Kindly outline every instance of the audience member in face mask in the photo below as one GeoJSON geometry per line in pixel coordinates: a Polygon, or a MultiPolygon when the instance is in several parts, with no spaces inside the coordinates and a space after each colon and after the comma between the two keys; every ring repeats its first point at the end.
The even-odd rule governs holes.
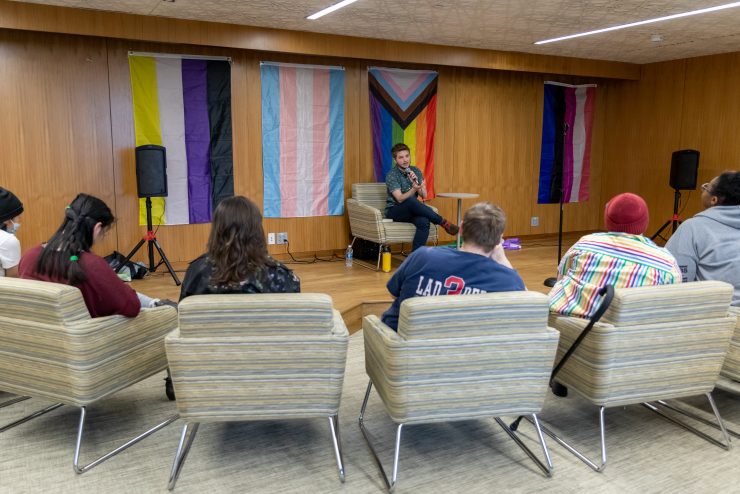
{"type": "Polygon", "coordinates": [[[19,240],[16,238],[15,233],[20,226],[20,217],[24,210],[23,205],[19,199],[9,190],[0,187],[0,276],[18,277],[18,267],[21,257],[21,248],[19,240]]]}

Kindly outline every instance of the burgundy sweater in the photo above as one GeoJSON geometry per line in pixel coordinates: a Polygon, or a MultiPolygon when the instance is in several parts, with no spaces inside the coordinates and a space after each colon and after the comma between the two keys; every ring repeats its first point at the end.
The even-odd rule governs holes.
{"type": "MultiPolygon", "coordinates": [[[[121,280],[103,258],[88,252],[82,252],[78,261],[86,276],[86,280],[76,286],[80,291],[92,318],[118,314],[129,317],[136,317],[140,310],[140,302],[136,292],[121,280]]],[[[37,263],[43,247],[40,245],[28,251],[23,255],[19,265],[19,274],[20,278],[59,283],[64,284],[69,284],[68,280],[59,278],[52,278],[47,275],[41,275],[36,272],[37,263]]]]}

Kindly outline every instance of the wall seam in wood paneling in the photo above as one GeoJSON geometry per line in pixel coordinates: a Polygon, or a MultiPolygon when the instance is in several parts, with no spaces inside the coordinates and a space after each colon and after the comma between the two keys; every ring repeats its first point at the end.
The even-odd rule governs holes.
{"type": "MultiPolygon", "coordinates": [[[[105,50],[108,97],[109,126],[111,139],[110,143],[111,161],[111,171],[113,179],[114,205],[113,203],[114,216],[118,218],[118,196],[117,183],[115,169],[115,150],[113,124],[112,105],[111,82],[110,60],[108,42],[108,38],[103,38],[105,50]]],[[[120,251],[121,241],[118,227],[116,230],[116,250],[120,251]]]]}
{"type": "Polygon", "coordinates": [[[678,106],[679,108],[679,123],[680,121],[677,149],[681,149],[684,136],[684,105],[686,98],[686,90],[687,64],[686,60],[682,60],[682,69],[681,80],[682,84],[681,95],[681,100],[678,106]]]}

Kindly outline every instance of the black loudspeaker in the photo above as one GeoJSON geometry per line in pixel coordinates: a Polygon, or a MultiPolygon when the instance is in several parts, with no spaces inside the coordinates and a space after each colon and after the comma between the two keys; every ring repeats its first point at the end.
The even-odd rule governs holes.
{"type": "Polygon", "coordinates": [[[676,190],[695,190],[697,185],[697,177],[700,152],[695,150],[680,150],[672,153],[670,177],[670,186],[676,190]]]}
{"type": "Polygon", "coordinates": [[[166,151],[164,147],[156,145],[143,145],[135,148],[137,189],[139,198],[152,197],[166,197],[168,194],[166,168],[166,151]]]}

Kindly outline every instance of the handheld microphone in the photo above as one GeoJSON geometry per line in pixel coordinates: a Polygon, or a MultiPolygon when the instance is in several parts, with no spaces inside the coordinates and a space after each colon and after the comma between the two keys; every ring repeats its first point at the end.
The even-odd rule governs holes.
{"type": "Polygon", "coordinates": [[[406,177],[410,179],[412,183],[418,185],[418,180],[415,174],[414,175],[410,168],[405,168],[407,169],[402,172],[404,173],[406,177]]]}

